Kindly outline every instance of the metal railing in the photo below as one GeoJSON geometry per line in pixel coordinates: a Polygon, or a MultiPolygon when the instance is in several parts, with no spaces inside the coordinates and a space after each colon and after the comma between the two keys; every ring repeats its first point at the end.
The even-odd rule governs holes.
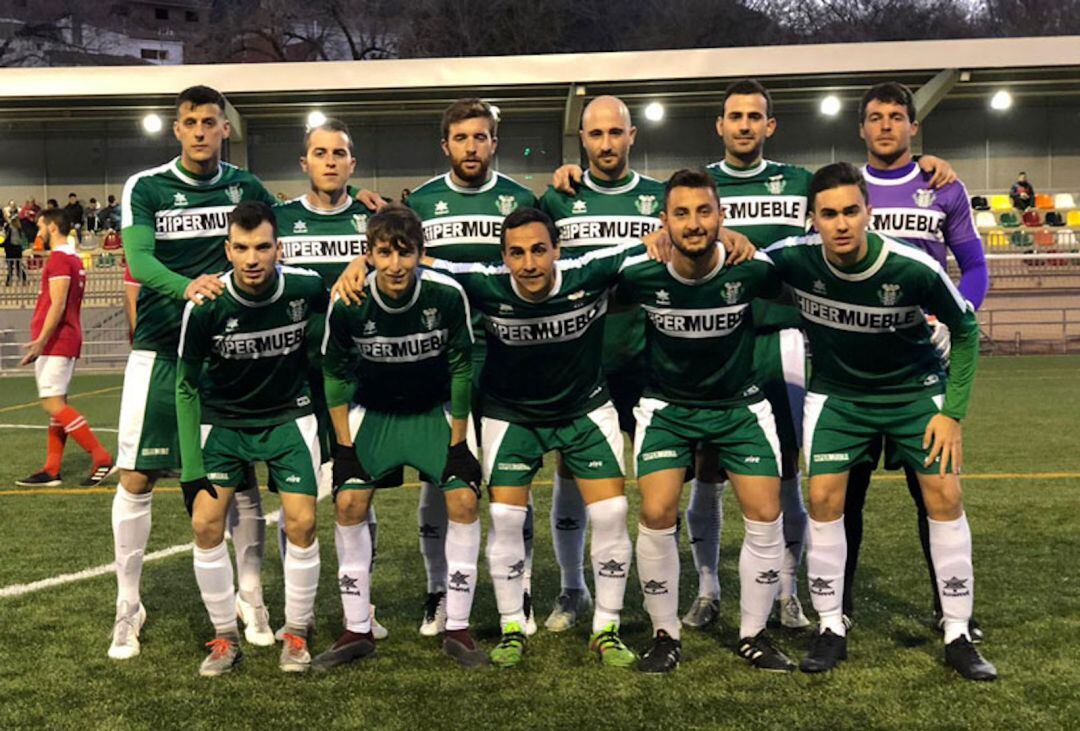
{"type": "MultiPolygon", "coordinates": [[[[95,327],[84,332],[84,338],[78,370],[112,371],[123,369],[130,351],[127,327],[95,327]]],[[[19,366],[23,355],[21,345],[30,339],[29,330],[8,329],[0,331],[0,375],[33,375],[33,366],[19,366]]]]}
{"type": "Polygon", "coordinates": [[[1080,352],[1080,308],[1058,307],[1043,308],[999,308],[980,310],[977,314],[985,352],[996,354],[1048,353],[1066,354],[1080,352]]]}
{"type": "MultiPolygon", "coordinates": [[[[83,307],[98,307],[123,305],[123,268],[93,269],[87,271],[87,282],[83,300],[83,307]]],[[[35,307],[41,284],[41,267],[29,270],[27,283],[15,282],[7,286],[0,287],[0,307],[9,309],[30,308],[35,307]]]]}

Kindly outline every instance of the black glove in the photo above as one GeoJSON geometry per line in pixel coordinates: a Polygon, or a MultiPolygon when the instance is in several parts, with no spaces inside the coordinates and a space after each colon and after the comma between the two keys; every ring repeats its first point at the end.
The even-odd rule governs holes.
{"type": "Polygon", "coordinates": [[[333,462],[332,473],[332,482],[334,494],[350,480],[357,480],[366,483],[371,481],[371,477],[360,464],[354,446],[346,446],[335,442],[332,451],[333,462]]]}
{"type": "Polygon", "coordinates": [[[442,478],[443,485],[455,478],[465,481],[475,493],[480,497],[480,487],[482,480],[482,470],[478,461],[469,448],[465,440],[448,448],[447,458],[442,478]]]}
{"type": "Polygon", "coordinates": [[[204,490],[208,492],[210,496],[216,499],[218,495],[215,489],[206,476],[190,481],[181,481],[181,487],[185,506],[190,517],[192,516],[194,503],[199,492],[204,490]]]}

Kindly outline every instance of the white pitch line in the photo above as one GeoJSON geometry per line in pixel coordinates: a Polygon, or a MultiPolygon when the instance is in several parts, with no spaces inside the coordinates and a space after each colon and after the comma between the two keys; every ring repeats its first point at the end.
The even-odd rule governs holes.
{"type": "MultiPolygon", "coordinates": [[[[45,430],[51,427],[47,425],[36,425],[14,424],[0,424],[0,429],[14,429],[37,430],[45,430]]],[[[92,430],[96,432],[109,433],[118,433],[118,428],[92,427],[92,430]]]]}

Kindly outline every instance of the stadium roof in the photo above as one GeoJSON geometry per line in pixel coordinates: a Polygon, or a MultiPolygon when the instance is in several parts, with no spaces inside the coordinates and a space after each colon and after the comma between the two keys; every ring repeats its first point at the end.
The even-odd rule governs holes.
{"type": "Polygon", "coordinates": [[[949,93],[978,95],[1006,83],[1015,95],[1080,95],[1080,36],[888,42],[493,57],[214,65],[0,69],[0,117],[9,121],[37,118],[59,109],[89,117],[127,116],[133,111],[169,105],[176,92],[193,84],[208,83],[224,91],[243,116],[275,116],[317,101],[336,110],[377,114],[398,114],[441,106],[466,92],[511,105],[511,110],[563,109],[569,85],[587,85],[587,94],[616,93],[628,99],[663,95],[668,104],[693,106],[715,103],[724,80],[746,76],[766,78],[778,104],[807,102],[827,90],[842,95],[888,77],[920,87],[945,68],[965,72],[949,93]]]}

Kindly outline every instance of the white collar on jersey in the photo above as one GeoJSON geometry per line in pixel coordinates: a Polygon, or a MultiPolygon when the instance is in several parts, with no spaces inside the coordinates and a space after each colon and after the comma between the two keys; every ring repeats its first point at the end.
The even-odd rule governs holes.
{"type": "Polygon", "coordinates": [[[678,274],[671,261],[666,264],[669,274],[677,281],[688,286],[698,286],[707,282],[716,277],[723,268],[726,262],[726,251],[720,242],[716,242],[715,246],[719,248],[719,258],[717,264],[703,277],[699,279],[688,279],[678,274]]]}
{"type": "Polygon", "coordinates": [[[417,269],[416,274],[416,281],[413,294],[409,301],[404,305],[400,307],[391,307],[384,301],[379,290],[375,280],[376,272],[371,272],[368,276],[366,281],[370,288],[373,298],[381,309],[390,314],[397,314],[402,313],[410,309],[417,301],[420,293],[422,282],[421,270],[417,269]]]}
{"type": "Polygon", "coordinates": [[[519,288],[517,283],[512,274],[510,276],[511,287],[515,295],[528,304],[538,304],[549,300],[560,292],[562,281],[562,272],[559,264],[561,260],[556,260],[555,265],[556,269],[555,280],[551,290],[542,300],[534,300],[526,297],[519,288]]]}
{"type": "Polygon", "coordinates": [[[452,176],[450,172],[444,173],[444,180],[447,187],[456,192],[464,194],[476,194],[485,192],[492,189],[495,185],[500,174],[495,171],[489,171],[489,179],[484,183],[478,187],[466,187],[460,186],[453,182],[452,176]]]}
{"type": "Polygon", "coordinates": [[[69,240],[64,243],[64,244],[52,247],[51,251],[72,255],[76,255],[76,249],[74,244],[69,240]]]}
{"type": "Polygon", "coordinates": [[[210,185],[218,182],[222,176],[224,171],[224,167],[219,161],[217,172],[213,177],[203,180],[192,177],[183,170],[180,163],[180,158],[178,155],[170,164],[170,169],[175,176],[189,185],[197,187],[210,185]]]}
{"type": "Polygon", "coordinates": [[[886,178],[875,176],[865,164],[861,169],[862,173],[867,182],[882,186],[899,186],[910,182],[921,174],[921,169],[917,163],[912,161],[912,170],[908,173],[898,178],[886,178]]]}
{"type": "Polygon", "coordinates": [[[868,279],[878,272],[884,264],[888,255],[888,248],[886,239],[882,236],[882,245],[877,259],[866,269],[860,272],[854,273],[843,272],[832,264],[828,259],[826,255],[824,242],[821,245],[821,253],[824,261],[828,269],[838,278],[847,281],[862,281],[868,279]]]}
{"type": "Polygon", "coordinates": [[[270,298],[262,301],[253,301],[248,299],[242,294],[238,290],[233,282],[232,271],[227,272],[221,277],[224,282],[227,289],[238,302],[247,307],[258,308],[267,306],[277,301],[283,293],[285,285],[285,274],[280,265],[277,266],[277,280],[275,292],[270,298]]]}
{"type": "Polygon", "coordinates": [[[640,180],[640,176],[636,171],[631,171],[630,179],[626,184],[616,187],[607,187],[597,184],[593,179],[588,170],[583,173],[583,183],[592,190],[598,193],[608,195],[617,195],[625,193],[636,187],[640,180]]]}
{"type": "Polygon", "coordinates": [[[764,171],[769,161],[763,158],[755,165],[746,169],[740,169],[732,167],[725,160],[721,160],[718,164],[719,168],[727,175],[737,178],[749,178],[757,175],[764,171]]]}
{"type": "Polygon", "coordinates": [[[346,192],[345,199],[342,204],[332,209],[321,209],[314,206],[308,199],[308,194],[305,194],[297,198],[303,207],[310,212],[319,215],[333,215],[341,213],[345,211],[352,205],[353,201],[346,192]]]}

